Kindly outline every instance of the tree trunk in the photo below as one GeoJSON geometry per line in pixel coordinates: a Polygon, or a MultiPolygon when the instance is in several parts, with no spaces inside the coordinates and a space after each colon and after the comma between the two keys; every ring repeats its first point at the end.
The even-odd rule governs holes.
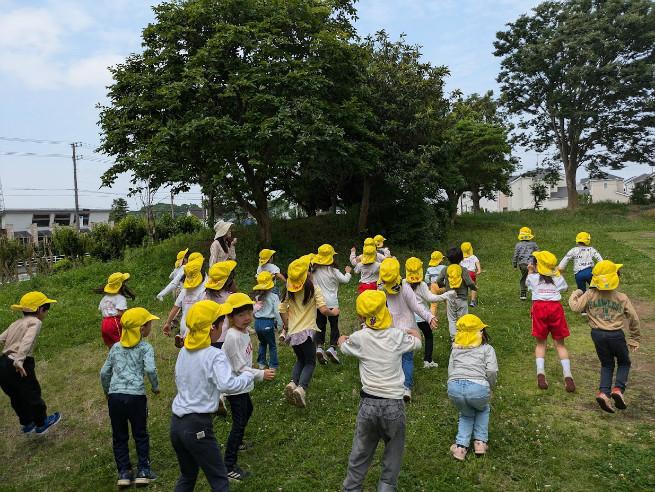
{"type": "Polygon", "coordinates": [[[471,190],[472,195],[473,207],[473,212],[475,213],[479,213],[480,211],[480,197],[479,190],[475,189],[471,190]]]}
{"type": "Polygon", "coordinates": [[[360,213],[358,225],[358,232],[364,232],[366,229],[370,203],[370,194],[372,186],[370,179],[364,178],[360,213]]]}
{"type": "Polygon", "coordinates": [[[564,165],[565,171],[566,183],[567,187],[568,199],[568,209],[575,209],[579,207],[579,203],[576,184],[576,177],[577,165],[570,160],[569,159],[568,165],[564,165]]]}
{"type": "Polygon", "coordinates": [[[214,197],[215,191],[213,186],[209,189],[208,202],[208,215],[209,215],[208,219],[208,223],[209,227],[213,227],[215,223],[215,206],[214,201],[215,195],[214,197]]]}

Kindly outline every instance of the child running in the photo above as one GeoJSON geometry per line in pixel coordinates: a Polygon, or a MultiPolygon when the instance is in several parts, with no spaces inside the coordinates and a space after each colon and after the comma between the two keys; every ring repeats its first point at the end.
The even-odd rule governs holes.
{"type": "Polygon", "coordinates": [[[257,361],[260,369],[265,369],[268,364],[271,369],[277,370],[279,366],[277,351],[276,334],[276,325],[282,329],[283,323],[279,311],[279,305],[280,301],[278,296],[274,291],[274,282],[271,273],[267,271],[261,271],[257,277],[257,285],[254,286],[251,295],[262,307],[254,313],[255,321],[255,331],[259,341],[259,345],[257,361]],[[267,347],[270,355],[270,366],[267,360],[267,347]]]}
{"type": "MultiPolygon", "coordinates": [[[[327,308],[339,308],[338,295],[339,283],[349,283],[352,270],[349,266],[345,267],[345,275],[341,273],[334,259],[335,252],[333,247],[328,244],[324,244],[318,248],[318,253],[312,261],[312,277],[314,282],[322,291],[327,308]]],[[[340,334],[338,325],[339,315],[328,317],[317,310],[316,315],[316,324],[320,331],[316,334],[317,356],[318,362],[323,365],[328,364],[328,357],[335,365],[340,363],[336,350],[340,334]],[[328,318],[330,326],[330,346],[326,352],[323,348],[324,345],[328,318]]]]}
{"type": "Polygon", "coordinates": [[[446,256],[451,264],[446,269],[442,270],[437,279],[437,286],[445,288],[446,292],[453,290],[456,292],[456,296],[447,299],[447,315],[451,340],[453,342],[457,332],[456,324],[457,320],[468,313],[468,290],[478,290],[475,284],[472,280],[467,270],[463,270],[460,264],[463,258],[462,248],[452,247],[446,251],[446,256]]]}
{"type": "Polygon", "coordinates": [[[117,486],[128,487],[134,482],[137,486],[148,484],[157,477],[150,469],[150,443],[147,428],[147,401],[144,380],[144,371],[149,380],[154,395],[160,392],[153,347],[142,339],[151,333],[151,322],[160,318],[149,313],[146,309],[138,307],[126,310],[121,319],[123,329],[120,342],[113,345],[100,373],[101,384],[107,401],[112,430],[114,456],[119,475],[117,486]],[[135,477],[129,455],[128,441],[129,439],[128,424],[130,425],[137,452],[137,473],[135,477]]]}
{"type": "Polygon", "coordinates": [[[406,423],[406,415],[403,397],[405,390],[401,359],[404,353],[418,350],[421,346],[420,334],[412,329],[405,332],[392,329],[392,317],[386,306],[386,296],[383,292],[368,290],[359,295],[356,304],[357,313],[364,321],[364,327],[349,336],[340,336],[339,347],[343,354],[359,358],[359,371],[362,386],[353,442],[346,478],[343,483],[343,492],[361,491],[368,471],[380,439],[384,440],[385,448],[382,460],[382,470],[378,484],[378,491],[396,491],[404,450],[406,423]]]}
{"type": "MultiPolygon", "coordinates": [[[[577,246],[568,251],[561,261],[557,268],[561,273],[566,266],[569,260],[573,259],[573,263],[574,277],[576,282],[577,288],[584,293],[587,289],[587,284],[591,283],[592,275],[592,270],[594,266],[594,259],[598,262],[603,261],[603,259],[596,249],[590,246],[591,237],[589,233],[585,232],[579,232],[575,239],[577,246]]],[[[582,315],[586,315],[586,311],[582,311],[582,315]]]]}
{"type": "Polygon", "coordinates": [[[529,273],[526,281],[527,287],[532,293],[533,306],[531,310],[532,322],[532,335],[537,339],[535,351],[538,387],[544,390],[548,388],[545,372],[545,357],[548,335],[550,332],[562,366],[566,392],[575,392],[575,385],[571,373],[569,356],[565,344],[564,339],[570,335],[561,303],[561,293],[569,289],[566,282],[557,269],[557,259],[553,254],[547,251],[533,253],[537,261],[536,274],[532,263],[527,266],[529,273]]]}
{"type": "Polygon", "coordinates": [[[479,456],[485,455],[488,449],[488,429],[490,410],[491,389],[496,383],[498,368],[495,351],[489,343],[489,337],[486,332],[487,326],[477,316],[468,314],[457,320],[457,332],[449,360],[448,395],[455,408],[460,412],[456,442],[451,446],[450,450],[454,458],[460,461],[464,461],[473,435],[474,441],[474,453],[479,456]]]}
{"type": "MultiPolygon", "coordinates": [[[[233,286],[234,270],[237,264],[235,261],[228,260],[222,262],[216,263],[210,267],[208,274],[208,280],[204,283],[205,288],[204,299],[213,301],[219,304],[223,304],[232,293],[233,286]]],[[[211,345],[221,348],[226,336],[229,325],[226,317],[222,332],[217,342],[211,345]]]]}
{"type": "MultiPolygon", "coordinates": [[[[441,271],[446,268],[443,264],[443,254],[439,251],[434,251],[431,256],[425,275],[425,280],[432,294],[439,295],[443,294],[445,291],[445,287],[439,287],[436,281],[441,271]]],[[[438,303],[430,303],[430,309],[431,313],[436,316],[437,312],[438,303]]],[[[447,304],[447,301],[443,302],[447,304]]]]}
{"type": "Polygon", "coordinates": [[[0,346],[4,344],[4,348],[0,360],[0,386],[10,399],[11,405],[19,419],[24,434],[32,433],[43,434],[51,427],[60,421],[62,415],[58,411],[48,417],[46,404],[41,395],[41,388],[35,373],[35,362],[33,356],[34,345],[42,327],[42,322],[48,315],[51,304],[58,301],[46,297],[43,293],[35,291],[26,294],[22,297],[19,304],[10,306],[12,311],[23,311],[23,317],[10,325],[0,336],[0,346]]]}
{"type": "Polygon", "coordinates": [[[521,227],[518,237],[519,241],[515,246],[515,250],[512,263],[515,271],[520,269],[521,277],[519,282],[520,286],[520,300],[527,300],[527,291],[526,280],[528,273],[527,265],[536,263],[533,253],[539,250],[538,246],[532,240],[534,237],[529,227],[521,227]]]}
{"type": "MultiPolygon", "coordinates": [[[[376,244],[373,238],[368,237],[364,241],[364,248],[371,245],[374,249],[375,253],[374,257],[376,262],[380,263],[386,258],[384,254],[379,252],[376,248],[376,244]]],[[[361,255],[359,256],[356,255],[356,248],[353,247],[349,258],[352,266],[355,267],[359,260],[361,260],[361,255]]]]}
{"type": "Polygon", "coordinates": [[[106,286],[101,290],[97,289],[95,292],[105,294],[100,303],[98,309],[102,312],[103,320],[101,330],[103,340],[106,346],[111,347],[120,340],[122,331],[120,320],[127,307],[126,295],[134,301],[135,297],[127,287],[126,282],[130,277],[129,273],[116,272],[109,276],[106,286]]]}
{"type": "MultiPolygon", "coordinates": [[[[470,242],[465,242],[461,244],[461,248],[463,255],[463,259],[460,263],[461,266],[467,270],[473,282],[477,285],[477,275],[481,273],[481,269],[479,259],[474,255],[472,246],[470,242]]],[[[471,290],[471,296],[470,307],[476,307],[476,290],[471,290]]]]}
{"type": "Polygon", "coordinates": [[[625,294],[617,291],[620,279],[619,270],[623,264],[615,264],[607,259],[596,264],[592,272],[592,278],[589,291],[583,292],[580,288],[571,294],[569,300],[570,308],[577,313],[586,308],[593,342],[601,365],[599,393],[596,399],[602,409],[609,413],[614,413],[610,403],[610,396],[614,401],[616,408],[624,410],[626,406],[624,395],[631,364],[629,351],[635,352],[639,349],[640,333],[640,321],[630,300],[625,294]],[[631,332],[627,343],[623,329],[626,324],[631,332]],[[615,365],[616,375],[613,388],[610,394],[615,365]]]}
{"type": "MultiPolygon", "coordinates": [[[[273,276],[274,288],[275,294],[279,296],[279,291],[275,285],[276,283],[276,278],[280,279],[282,282],[286,283],[286,279],[277,266],[273,262],[274,258],[275,250],[266,249],[262,249],[259,254],[259,265],[255,274],[258,275],[263,271],[267,271],[273,276]]],[[[281,329],[281,325],[279,328],[281,329]]]]}
{"type": "Polygon", "coordinates": [[[354,260],[354,274],[360,274],[359,294],[366,290],[377,290],[377,280],[379,276],[380,262],[376,261],[378,260],[376,250],[374,245],[365,245],[361,256],[356,257],[356,249],[352,247],[350,258],[352,263],[354,260]]]}
{"type": "Polygon", "coordinates": [[[200,255],[189,262],[184,266],[185,276],[183,288],[175,302],[175,306],[172,309],[163,327],[163,333],[170,337],[171,329],[171,323],[181,310],[182,314],[180,322],[180,333],[175,336],[175,346],[179,348],[183,347],[183,340],[187,333],[186,316],[190,307],[204,298],[205,290],[203,283],[204,274],[203,267],[204,258],[200,255]]]}
{"type": "Polygon", "coordinates": [[[386,237],[385,239],[382,235],[376,235],[373,239],[377,250],[377,254],[383,256],[383,258],[387,258],[391,257],[391,255],[390,250],[386,247],[384,245],[384,241],[386,241],[386,237]]]}
{"type": "Polygon", "coordinates": [[[182,287],[184,276],[184,265],[186,265],[189,257],[188,248],[178,253],[176,259],[174,270],[170,273],[169,277],[171,280],[167,286],[156,296],[159,301],[163,301],[163,298],[171,292],[176,300],[182,287]]]}

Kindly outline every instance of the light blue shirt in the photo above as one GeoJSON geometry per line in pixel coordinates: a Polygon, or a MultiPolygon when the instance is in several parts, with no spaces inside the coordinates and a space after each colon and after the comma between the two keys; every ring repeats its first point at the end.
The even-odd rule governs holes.
{"type": "Polygon", "coordinates": [[[270,291],[258,299],[263,301],[263,306],[258,311],[253,314],[255,318],[275,319],[280,330],[283,325],[283,323],[278,309],[280,301],[278,295],[271,291],[270,291]]]}
{"type": "Polygon", "coordinates": [[[141,340],[138,344],[132,347],[125,347],[119,342],[113,345],[101,370],[101,383],[105,394],[112,394],[116,393],[138,395],[145,395],[144,371],[148,378],[154,391],[159,391],[159,385],[153,347],[148,343],[141,340]]]}

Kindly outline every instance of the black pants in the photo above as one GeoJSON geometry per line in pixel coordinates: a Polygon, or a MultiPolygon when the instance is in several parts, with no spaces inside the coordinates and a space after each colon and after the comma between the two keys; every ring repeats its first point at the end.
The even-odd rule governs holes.
{"type": "Polygon", "coordinates": [[[292,347],[297,358],[292,371],[292,381],[306,390],[310,381],[316,365],[316,347],[313,340],[308,337],[302,344],[293,346],[292,347]]]}
{"type": "Polygon", "coordinates": [[[340,334],[338,326],[338,315],[329,317],[324,315],[317,310],[316,321],[317,327],[321,330],[316,335],[316,345],[323,345],[325,341],[325,337],[327,326],[327,322],[329,319],[330,329],[330,345],[336,347],[338,346],[338,341],[340,334]]]}
{"type": "Polygon", "coordinates": [[[527,265],[521,264],[519,264],[519,269],[521,273],[521,277],[519,282],[520,284],[520,296],[524,298],[527,294],[527,286],[526,282],[528,274],[528,272],[527,265]]]}
{"type": "Polygon", "coordinates": [[[433,334],[429,323],[423,321],[418,323],[418,326],[424,336],[424,361],[432,362],[433,348],[433,334]]]}
{"type": "Polygon", "coordinates": [[[599,329],[591,329],[591,337],[595,346],[598,358],[601,364],[599,391],[609,395],[611,389],[615,366],[616,364],[616,377],[614,383],[614,387],[619,389],[622,393],[625,392],[626,385],[631,365],[628,348],[623,330],[608,331],[599,329]]]}
{"type": "Polygon", "coordinates": [[[193,492],[196,483],[199,469],[202,469],[209,483],[212,492],[220,492],[229,491],[229,482],[226,469],[221,452],[212,427],[212,418],[210,414],[189,414],[179,418],[173,413],[170,428],[170,438],[177,457],[180,468],[180,475],[173,492],[193,492]]]}
{"type": "Polygon", "coordinates": [[[10,398],[11,405],[19,418],[20,424],[24,426],[34,423],[38,426],[44,426],[47,415],[46,412],[47,409],[46,404],[41,397],[41,388],[35,374],[35,362],[33,357],[27,357],[23,362],[23,367],[27,375],[22,378],[13,365],[14,361],[6,355],[0,356],[0,387],[10,398]]]}
{"type": "Polygon", "coordinates": [[[131,426],[132,436],[135,442],[138,461],[137,465],[138,469],[150,468],[149,447],[149,435],[147,429],[147,400],[146,395],[136,395],[117,393],[111,393],[108,398],[108,408],[112,426],[114,458],[119,472],[133,469],[130,460],[128,443],[129,439],[128,424],[131,426]]]}
{"type": "Polygon", "coordinates": [[[253,405],[249,393],[234,395],[225,395],[230,404],[232,419],[232,427],[227,440],[224,459],[225,465],[228,469],[237,463],[238,450],[243,440],[245,429],[253,411],[253,405]]]}

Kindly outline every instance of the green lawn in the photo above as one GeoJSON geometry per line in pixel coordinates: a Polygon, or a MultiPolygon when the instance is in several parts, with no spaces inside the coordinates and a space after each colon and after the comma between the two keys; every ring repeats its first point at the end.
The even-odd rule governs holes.
{"type": "MultiPolygon", "coordinates": [[[[435,335],[435,358],[440,368],[422,369],[422,352],[416,355],[414,402],[407,407],[407,440],[398,490],[461,490],[633,491],[654,489],[655,358],[652,265],[655,254],[655,214],[651,211],[600,204],[580,211],[532,212],[462,216],[446,242],[432,245],[438,250],[470,240],[485,272],[479,276],[479,306],[470,310],[486,323],[499,359],[500,373],[491,406],[489,453],[485,458],[468,457],[464,463],[455,462],[448,450],[457,430],[457,413],[445,395],[449,349],[445,311],[440,307],[440,325],[435,335]],[[537,245],[561,258],[574,244],[575,235],[585,229],[603,257],[624,264],[620,289],[630,295],[642,316],[642,348],[634,357],[626,398],[629,409],[612,415],[602,412],[596,403],[599,367],[585,319],[572,313],[564,303],[572,335],[567,341],[578,391],[566,394],[556,353],[551,343],[545,360],[550,389],[541,392],[536,385],[533,339],[530,334],[529,304],[518,300],[518,275],[510,266],[519,227],[531,226],[537,245]]],[[[131,272],[130,286],[138,298],[128,305],[145,307],[164,319],[172,304],[172,297],[159,304],[154,295],[166,284],[177,251],[188,245],[208,255],[209,238],[178,238],[144,250],[130,250],[124,262],[92,263],[80,269],[1,288],[0,292],[0,327],[3,331],[17,316],[8,309],[28,290],[41,290],[56,300],[35,348],[38,375],[49,410],[62,410],[65,419],[46,436],[23,436],[7,397],[0,394],[0,490],[115,490],[116,473],[111,444],[111,428],[98,374],[107,353],[100,336],[99,296],[90,292],[116,270],[131,272]]],[[[252,393],[255,411],[246,431],[246,439],[256,446],[240,455],[239,464],[253,472],[248,480],[232,486],[236,491],[338,491],[345,475],[359,399],[358,361],[344,356],[341,365],[318,366],[308,392],[308,408],[303,411],[285,404],[283,393],[295,358],[289,346],[280,349],[281,368],[273,381],[258,383],[252,393]]],[[[161,321],[148,340],[154,347],[163,393],[148,396],[152,468],[160,476],[150,489],[172,490],[179,472],[168,435],[171,402],[175,395],[174,368],[177,350],[170,339],[161,334],[161,321]]],[[[329,216],[274,224],[276,262],[284,271],[290,260],[330,240],[343,267],[352,245],[361,249],[361,240],[350,239],[344,219],[329,216]]],[[[241,291],[250,291],[257,262],[256,230],[239,230],[237,281],[241,291]]],[[[355,306],[357,279],[340,289],[342,333],[357,329],[355,306]]],[[[402,263],[412,254],[427,262],[431,251],[396,246],[391,236],[386,243],[402,263]]],[[[366,490],[375,490],[379,476],[380,450],[367,476],[366,490]]],[[[230,418],[215,420],[216,435],[224,443],[231,425],[230,418]]],[[[569,285],[575,287],[571,266],[564,273],[569,285]]],[[[202,474],[196,490],[209,490],[202,474]]]]}

